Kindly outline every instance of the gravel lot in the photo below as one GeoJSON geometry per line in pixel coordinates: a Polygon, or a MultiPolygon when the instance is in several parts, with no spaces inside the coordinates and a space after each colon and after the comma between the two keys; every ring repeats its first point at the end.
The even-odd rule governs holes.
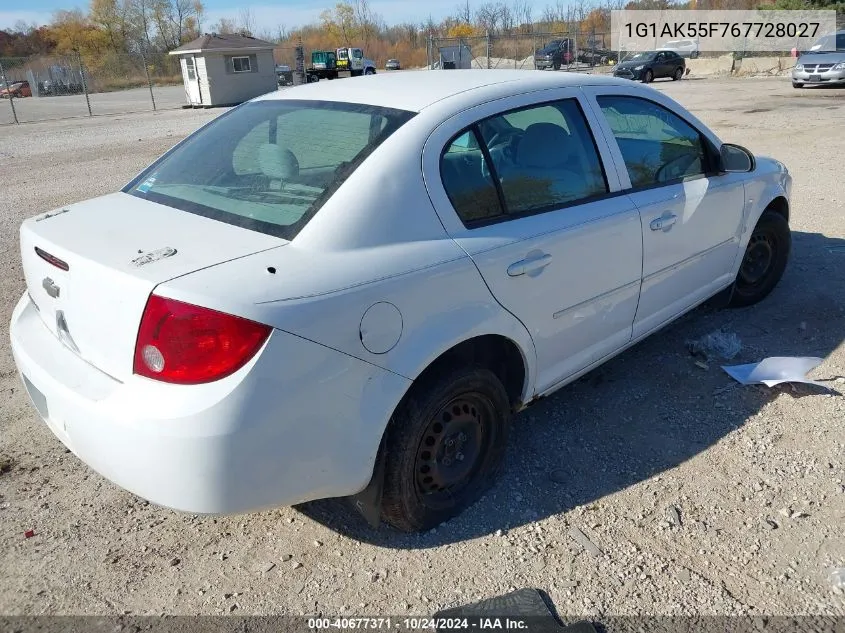
{"type": "MultiPolygon", "coordinates": [[[[7,343],[0,346],[2,410],[0,497],[0,614],[266,614],[429,614],[436,610],[530,585],[547,591],[561,614],[599,617],[612,614],[845,614],[845,596],[827,580],[830,567],[845,567],[845,405],[842,397],[804,386],[769,389],[735,385],[714,360],[697,365],[684,343],[721,328],[740,336],[743,348],[734,362],[750,362],[774,355],[818,355],[826,360],[812,375],[845,392],[845,274],[845,190],[842,168],[845,151],[845,90],[792,90],[788,78],[657,83],[729,140],[783,160],[794,174],[793,214],[794,254],[783,282],[769,299],[754,308],[736,311],[699,310],[516,418],[506,474],[494,491],[460,518],[425,536],[402,536],[385,527],[373,532],[337,501],[247,516],[216,518],[186,516],[152,506],[108,483],[69,454],[35,415],[17,375],[7,343]],[[578,528],[602,551],[595,557],[571,537],[570,529],[578,528]]],[[[16,232],[23,217],[116,189],[168,147],[219,111],[169,111],[5,127],[0,145],[0,184],[6,193],[0,227],[0,333],[6,342],[12,307],[24,290],[16,232]]]]}

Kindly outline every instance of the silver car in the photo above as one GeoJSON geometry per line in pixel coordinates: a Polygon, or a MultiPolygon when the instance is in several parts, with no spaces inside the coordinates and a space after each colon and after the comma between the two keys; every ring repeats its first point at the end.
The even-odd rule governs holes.
{"type": "Polygon", "coordinates": [[[792,84],[795,89],[802,88],[807,84],[834,84],[845,85],[845,29],[823,37],[808,51],[802,54],[792,72],[792,84]]]}

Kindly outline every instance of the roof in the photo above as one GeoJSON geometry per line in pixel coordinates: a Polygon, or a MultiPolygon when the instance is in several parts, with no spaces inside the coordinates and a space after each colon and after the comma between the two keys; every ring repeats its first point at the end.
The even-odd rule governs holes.
{"type": "Polygon", "coordinates": [[[215,51],[222,52],[226,51],[259,50],[273,49],[275,45],[271,43],[254,37],[237,34],[222,34],[212,33],[206,34],[171,51],[170,54],[196,53],[206,51],[215,51]]]}
{"type": "Polygon", "coordinates": [[[474,90],[483,92],[485,98],[495,98],[513,93],[562,87],[586,85],[631,85],[629,80],[582,73],[550,72],[535,70],[467,70],[427,70],[380,74],[336,81],[321,81],[269,93],[259,99],[298,99],[319,100],[376,105],[417,112],[439,101],[460,96],[472,102],[474,90]]]}

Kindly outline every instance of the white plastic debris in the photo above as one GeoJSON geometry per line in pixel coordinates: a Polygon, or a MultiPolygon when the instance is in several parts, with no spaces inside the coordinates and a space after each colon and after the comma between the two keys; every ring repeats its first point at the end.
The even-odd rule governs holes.
{"type": "Polygon", "coordinates": [[[823,362],[823,358],[809,357],[769,357],[758,363],[729,366],[722,366],[722,369],[738,382],[744,385],[761,384],[771,387],[785,382],[810,384],[822,387],[829,388],[826,384],[806,378],[806,374],[823,362]]]}
{"type": "Polygon", "coordinates": [[[838,589],[845,590],[845,567],[832,570],[828,577],[828,579],[832,586],[838,589]]]}

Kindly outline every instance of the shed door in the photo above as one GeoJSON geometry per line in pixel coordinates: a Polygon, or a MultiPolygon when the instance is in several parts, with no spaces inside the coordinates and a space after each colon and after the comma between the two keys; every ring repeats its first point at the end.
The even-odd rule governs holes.
{"type": "Polygon", "coordinates": [[[201,104],[202,100],[200,90],[198,71],[196,65],[196,61],[194,56],[185,56],[184,61],[185,67],[183,75],[184,79],[186,92],[189,103],[194,104],[201,104]]]}

